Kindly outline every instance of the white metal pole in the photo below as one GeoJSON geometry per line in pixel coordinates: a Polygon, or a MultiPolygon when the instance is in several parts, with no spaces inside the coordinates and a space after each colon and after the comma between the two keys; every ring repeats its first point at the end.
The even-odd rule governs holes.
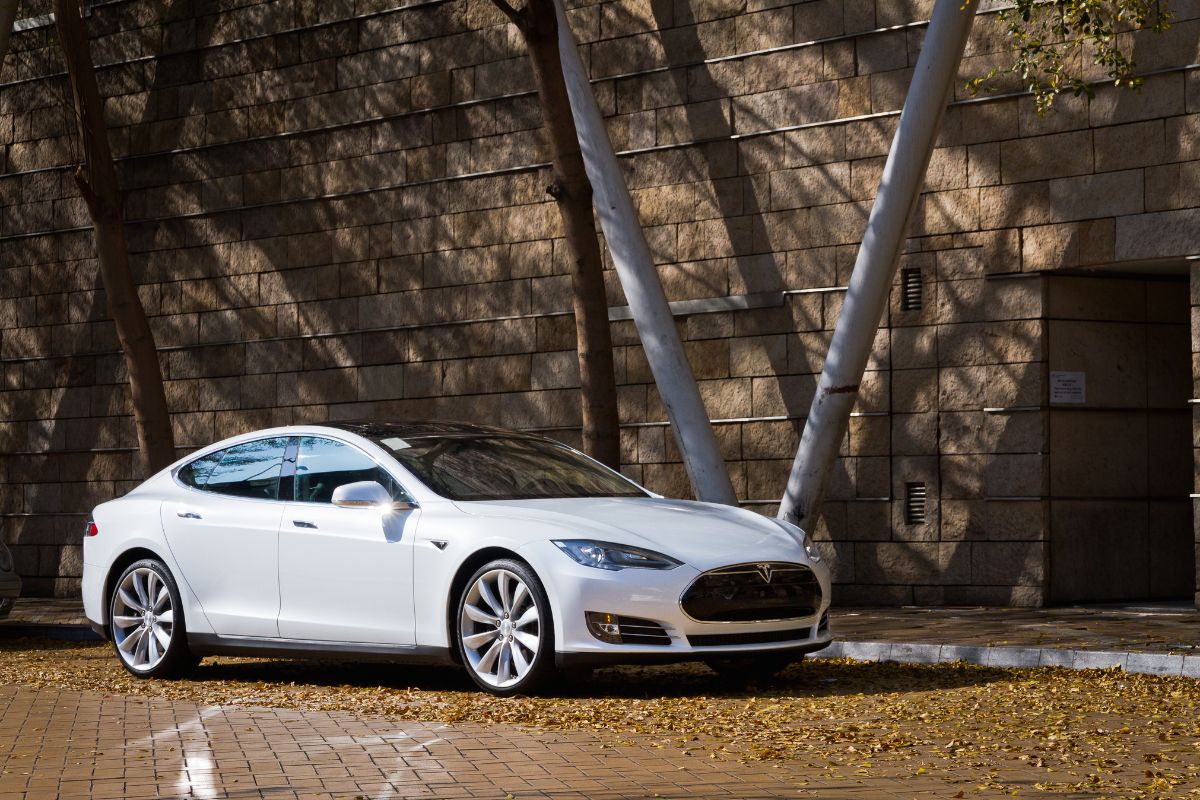
{"type": "Polygon", "coordinates": [[[654,378],[671,424],[697,499],[733,505],[738,502],[711,425],[650,254],[639,219],[614,152],[572,32],[567,21],[562,0],[555,0],[559,29],[560,58],[587,173],[593,188],[595,205],[603,232],[654,378]]]}
{"type": "Polygon", "coordinates": [[[863,238],[818,387],[809,412],[778,516],[803,527],[813,527],[854,405],[886,304],[912,213],[918,201],[945,108],[980,0],[937,0],[931,18],[863,238]]]}

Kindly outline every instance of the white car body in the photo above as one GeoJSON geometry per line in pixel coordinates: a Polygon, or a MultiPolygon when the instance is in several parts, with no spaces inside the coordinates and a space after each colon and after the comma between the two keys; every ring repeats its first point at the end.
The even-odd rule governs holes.
{"type": "MultiPolygon", "coordinates": [[[[558,665],[687,660],[770,651],[808,652],[828,645],[829,572],[796,528],[739,508],[653,496],[512,500],[454,501],[435,493],[376,442],[333,424],[282,427],[238,436],[197,451],[150,478],[125,496],[98,506],[92,516],[99,534],[85,537],[82,591],[86,615],[97,629],[111,635],[108,609],[115,579],[132,560],[143,556],[161,560],[176,582],[187,623],[187,640],[194,654],[334,654],[383,657],[401,661],[456,662],[455,616],[465,572],[493,557],[509,557],[526,563],[542,582],[552,611],[555,660],[558,665]],[[185,486],[178,477],[179,470],[213,452],[267,437],[322,437],[359,449],[389,474],[411,498],[413,508],[346,508],[324,503],[230,497],[185,486]],[[818,588],[810,613],[796,619],[700,622],[687,614],[680,599],[703,572],[745,564],[743,581],[758,573],[765,585],[784,564],[808,569],[818,588]],[[564,539],[586,539],[650,549],[683,563],[671,569],[602,569],[578,563],[552,542],[564,539]],[[658,624],[665,634],[652,643],[601,642],[585,622],[585,612],[601,612],[658,624]]],[[[497,429],[460,425],[460,430],[497,433],[497,429]]]]}

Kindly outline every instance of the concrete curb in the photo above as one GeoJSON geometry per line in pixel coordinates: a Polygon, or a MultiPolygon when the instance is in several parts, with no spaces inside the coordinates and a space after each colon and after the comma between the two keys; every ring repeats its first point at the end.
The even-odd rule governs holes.
{"type": "Polygon", "coordinates": [[[1073,669],[1103,669],[1117,667],[1130,673],[1180,677],[1200,678],[1200,655],[1115,651],[1104,651],[1052,648],[926,644],[887,642],[834,641],[826,648],[812,654],[813,658],[850,658],[855,660],[879,662],[887,661],[915,664],[941,664],[961,661],[982,666],[1012,668],[1055,667],[1073,669]]]}

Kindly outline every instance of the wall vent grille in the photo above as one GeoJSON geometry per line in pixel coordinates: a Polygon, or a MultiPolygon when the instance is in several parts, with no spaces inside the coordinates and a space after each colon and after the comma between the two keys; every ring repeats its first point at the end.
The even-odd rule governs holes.
{"type": "Polygon", "coordinates": [[[906,268],[901,270],[901,287],[902,291],[901,306],[902,311],[920,311],[923,307],[923,284],[920,268],[906,268]]]}
{"type": "Polygon", "coordinates": [[[926,523],[926,501],[927,491],[925,482],[908,482],[905,486],[906,490],[905,497],[905,522],[910,525],[921,525],[926,523]]]}

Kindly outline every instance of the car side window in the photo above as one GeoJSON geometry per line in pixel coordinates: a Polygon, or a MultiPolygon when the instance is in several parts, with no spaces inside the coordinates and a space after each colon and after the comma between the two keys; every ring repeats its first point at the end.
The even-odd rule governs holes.
{"type": "Polygon", "coordinates": [[[219,463],[209,476],[203,488],[208,491],[231,496],[256,499],[277,500],[283,459],[288,441],[287,436],[254,441],[228,448],[219,463]]]}
{"type": "Polygon", "coordinates": [[[321,437],[300,437],[295,476],[295,502],[331,503],[334,489],[343,485],[363,481],[376,481],[383,485],[389,492],[394,500],[408,499],[407,495],[387,471],[378,466],[371,458],[354,446],[338,441],[321,437]]]}
{"type": "Polygon", "coordinates": [[[187,486],[198,489],[203,489],[207,481],[224,456],[226,451],[221,450],[190,462],[179,470],[177,474],[178,479],[187,486]]]}

